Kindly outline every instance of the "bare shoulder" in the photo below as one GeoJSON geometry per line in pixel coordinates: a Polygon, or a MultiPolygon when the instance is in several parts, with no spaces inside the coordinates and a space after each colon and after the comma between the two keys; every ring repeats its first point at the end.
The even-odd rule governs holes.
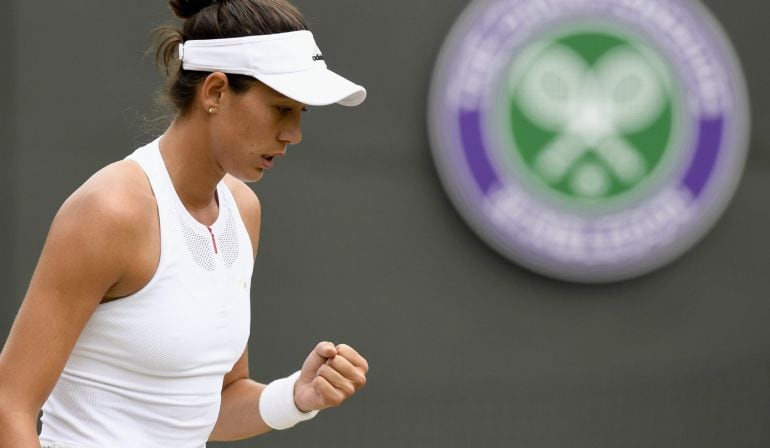
{"type": "Polygon", "coordinates": [[[65,211],[74,207],[78,212],[99,213],[106,218],[111,218],[130,226],[145,219],[154,217],[152,212],[157,206],[149,183],[142,169],[134,162],[123,160],[109,165],[98,171],[70,196],[61,208],[65,211]]]}
{"type": "Polygon", "coordinates": [[[228,174],[224,178],[225,183],[233,195],[239,208],[242,213],[250,215],[259,214],[261,211],[259,200],[255,192],[244,182],[228,174]]]}
{"type": "Polygon", "coordinates": [[[261,205],[255,192],[244,182],[229,175],[225,175],[224,181],[234,198],[238,207],[242,219],[251,237],[254,255],[256,255],[258,245],[261,217],[261,205]]]}
{"type": "Polygon", "coordinates": [[[138,165],[130,161],[119,161],[99,170],[72,194],[59,209],[50,228],[43,254],[46,259],[61,260],[67,252],[76,251],[84,263],[88,262],[92,277],[102,277],[108,295],[113,296],[115,286],[122,287],[128,281],[129,291],[134,283],[140,283],[155,267],[154,259],[159,246],[157,207],[149,182],[138,165]]]}

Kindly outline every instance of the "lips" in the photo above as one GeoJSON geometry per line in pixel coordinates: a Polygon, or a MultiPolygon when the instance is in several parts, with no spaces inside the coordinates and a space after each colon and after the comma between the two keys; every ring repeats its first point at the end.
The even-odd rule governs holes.
{"type": "Polygon", "coordinates": [[[274,164],[274,160],[275,158],[283,156],[283,154],[281,153],[278,153],[274,154],[262,155],[263,168],[268,169],[272,168],[274,164]]]}

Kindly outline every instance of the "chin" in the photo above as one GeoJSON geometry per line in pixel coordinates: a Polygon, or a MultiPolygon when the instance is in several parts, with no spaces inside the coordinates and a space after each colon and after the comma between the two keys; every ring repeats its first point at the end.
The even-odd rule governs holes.
{"type": "Polygon", "coordinates": [[[241,164],[234,164],[233,166],[225,167],[225,171],[231,176],[243,182],[248,183],[256,182],[262,179],[265,169],[257,165],[241,164]]]}
{"type": "Polygon", "coordinates": [[[262,179],[263,175],[263,170],[259,168],[250,173],[244,173],[233,176],[246,183],[252,183],[257,182],[262,179]]]}

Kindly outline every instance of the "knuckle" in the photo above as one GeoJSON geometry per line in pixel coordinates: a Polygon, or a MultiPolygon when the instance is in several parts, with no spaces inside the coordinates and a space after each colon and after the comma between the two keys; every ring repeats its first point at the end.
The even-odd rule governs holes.
{"type": "Polygon", "coordinates": [[[356,387],[357,388],[361,388],[365,386],[367,381],[367,379],[365,375],[359,375],[354,378],[353,382],[356,387]]]}
{"type": "Polygon", "coordinates": [[[330,398],[329,401],[332,405],[337,406],[343,403],[345,399],[344,395],[338,393],[334,393],[330,398]]]}

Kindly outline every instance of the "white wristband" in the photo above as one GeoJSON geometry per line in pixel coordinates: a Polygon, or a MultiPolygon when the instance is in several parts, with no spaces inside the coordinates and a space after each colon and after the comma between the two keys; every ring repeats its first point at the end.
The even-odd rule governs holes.
{"type": "Polygon", "coordinates": [[[294,387],[296,382],[300,375],[300,370],[288,377],[279,379],[273,381],[264,388],[259,399],[259,409],[261,417],[266,424],[272,428],[277,430],[288,429],[300,422],[311,419],[316,416],[318,410],[307,412],[303,412],[298,409],[294,400],[294,387]]]}

